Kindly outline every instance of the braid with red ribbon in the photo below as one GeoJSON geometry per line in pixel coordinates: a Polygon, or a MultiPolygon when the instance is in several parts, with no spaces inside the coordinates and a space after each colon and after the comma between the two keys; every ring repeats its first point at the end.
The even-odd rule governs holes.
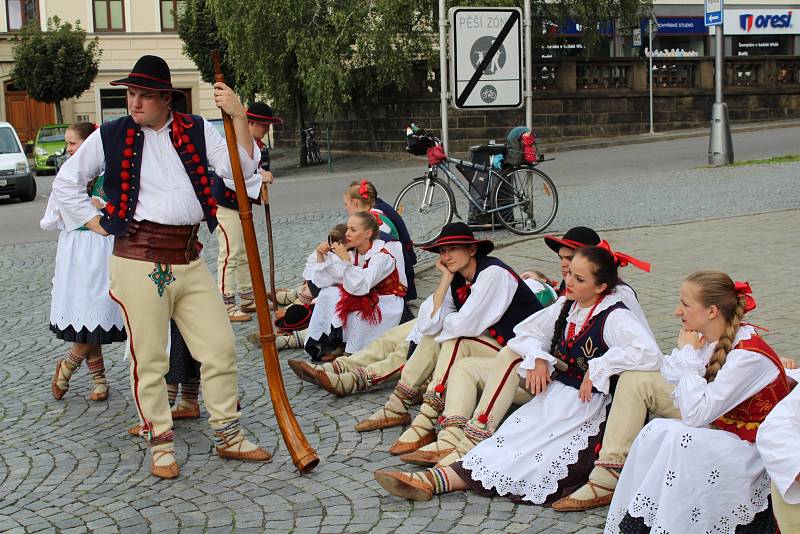
{"type": "Polygon", "coordinates": [[[745,296],[745,304],[744,313],[747,313],[751,311],[756,308],[756,302],[752,294],[752,290],[748,282],[742,281],[735,281],[734,284],[734,289],[736,293],[740,298],[745,296]]]}

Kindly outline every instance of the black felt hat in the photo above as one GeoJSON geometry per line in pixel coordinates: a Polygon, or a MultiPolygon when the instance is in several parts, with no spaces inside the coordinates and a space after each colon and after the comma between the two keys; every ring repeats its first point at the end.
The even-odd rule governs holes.
{"type": "Polygon", "coordinates": [[[553,235],[544,236],[544,240],[548,247],[558,254],[561,247],[566,247],[574,250],[583,246],[595,246],[599,244],[601,240],[599,236],[593,229],[586,227],[579,226],[572,228],[565,233],[563,237],[559,238],[553,235]]]}
{"type": "Polygon", "coordinates": [[[284,317],[276,320],[274,324],[277,329],[286,332],[298,331],[307,328],[310,321],[314,306],[297,304],[291,304],[286,308],[284,317]]]}
{"type": "Polygon", "coordinates": [[[283,124],[283,119],[274,116],[271,106],[261,102],[256,102],[248,106],[246,113],[247,119],[250,121],[267,125],[274,124],[283,124]]]}
{"type": "Polygon", "coordinates": [[[170,68],[164,59],[160,57],[152,55],[145,55],[140,57],[127,77],[117,80],[111,81],[110,84],[115,86],[120,85],[155,91],[166,92],[171,92],[185,96],[184,92],[172,86],[170,68]]]}
{"type": "Polygon", "coordinates": [[[462,222],[457,222],[448,224],[444,226],[434,242],[421,248],[430,252],[439,253],[441,247],[445,245],[477,245],[478,255],[487,255],[494,249],[494,243],[489,240],[480,240],[475,238],[473,233],[469,226],[462,222]]]}

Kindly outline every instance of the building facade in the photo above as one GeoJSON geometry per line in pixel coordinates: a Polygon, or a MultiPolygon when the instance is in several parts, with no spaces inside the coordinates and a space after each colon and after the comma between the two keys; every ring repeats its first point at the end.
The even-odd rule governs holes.
{"type": "Polygon", "coordinates": [[[7,120],[14,125],[23,141],[32,138],[40,125],[56,122],[53,106],[34,101],[15,87],[10,74],[13,66],[12,55],[14,34],[28,21],[38,21],[44,29],[47,19],[54,16],[72,23],[78,21],[91,37],[98,37],[102,55],[99,65],[99,74],[89,89],[77,98],[64,101],[62,107],[65,122],[88,121],[100,123],[126,114],[125,89],[111,86],[109,82],[127,75],[137,59],[144,54],[155,54],[164,58],[171,67],[173,85],[184,90],[187,95],[186,101],[177,103],[183,110],[209,117],[217,117],[219,113],[213,102],[213,91],[210,85],[202,81],[194,63],[182,53],[182,42],[178,36],[174,13],[181,8],[184,0],[0,0],[0,120],[7,120]]]}

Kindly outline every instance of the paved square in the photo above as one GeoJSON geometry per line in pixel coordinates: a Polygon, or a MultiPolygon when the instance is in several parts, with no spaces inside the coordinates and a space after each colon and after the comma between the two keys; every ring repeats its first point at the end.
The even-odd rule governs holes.
{"type": "MultiPolygon", "coordinates": [[[[84,367],[72,380],[72,388],[61,402],[53,400],[49,386],[55,359],[67,348],[47,330],[55,242],[0,247],[0,278],[4,290],[0,298],[0,424],[0,532],[175,532],[460,532],[601,532],[606,509],[583,513],[560,514],[537,506],[517,506],[501,498],[489,500],[470,493],[449,494],[426,503],[410,503],[385,494],[372,478],[372,469],[402,465],[386,452],[401,430],[358,434],[352,426],[380,406],[390,390],[386,388],[347,398],[336,398],[311,385],[299,382],[284,365],[285,386],[302,427],[323,461],[309,476],[298,476],[281,441],[268,397],[260,352],[243,339],[255,326],[253,322],[235,326],[245,427],[276,454],[272,464],[258,465],[224,461],[212,454],[206,421],[180,421],[176,425],[178,459],[183,473],[176,481],[161,481],[150,477],[145,443],[125,433],[135,417],[127,384],[127,362],[122,361],[122,346],[107,351],[107,369],[112,390],[109,402],[89,403],[90,382],[84,367]]],[[[694,269],[715,268],[751,282],[759,306],[747,319],[770,330],[765,337],[781,355],[800,358],[800,302],[798,298],[800,211],[791,210],[708,221],[603,232],[613,247],[654,263],[650,275],[629,267],[622,274],[636,290],[663,350],[671,350],[680,324],[672,315],[681,279],[694,269]]],[[[498,249],[496,254],[518,269],[536,268],[556,277],[558,269],[554,254],[537,237],[498,249]]],[[[428,294],[438,280],[435,270],[421,273],[421,294],[428,294]]],[[[298,353],[281,353],[282,361],[298,353]]]]}

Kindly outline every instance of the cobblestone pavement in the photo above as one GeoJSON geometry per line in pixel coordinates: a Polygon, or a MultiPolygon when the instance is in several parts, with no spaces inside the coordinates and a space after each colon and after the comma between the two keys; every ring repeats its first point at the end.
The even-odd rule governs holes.
{"type": "MultiPolygon", "coordinates": [[[[5,360],[0,369],[0,532],[231,532],[478,532],[601,532],[606,509],[583,513],[560,514],[537,506],[517,506],[501,498],[489,500],[470,493],[449,494],[426,503],[412,503],[385,494],[373,479],[372,470],[401,464],[386,452],[400,429],[358,434],[352,426],[383,403],[388,388],[340,400],[314,386],[299,382],[284,365],[285,386],[301,425],[323,461],[309,476],[297,474],[281,441],[265,385],[260,352],[245,341],[245,334],[254,329],[253,323],[235,326],[245,428],[276,454],[273,463],[260,465],[223,461],[211,453],[207,425],[201,420],[176,422],[176,447],[183,474],[176,481],[160,481],[150,476],[145,444],[124,431],[136,418],[127,386],[127,368],[120,345],[107,351],[107,367],[112,389],[109,402],[89,402],[90,382],[84,367],[73,377],[72,388],[61,402],[53,400],[49,386],[54,359],[66,349],[47,329],[50,282],[55,243],[0,247],[0,352],[5,360]]],[[[671,348],[679,326],[672,314],[680,281],[688,272],[703,267],[724,269],[737,279],[750,279],[759,305],[750,320],[771,330],[766,339],[782,354],[800,358],[800,302],[792,288],[799,274],[796,236],[800,227],[800,209],[708,221],[602,232],[614,246],[655,264],[651,275],[629,268],[623,274],[637,291],[663,349],[671,348]]],[[[555,276],[558,270],[553,253],[537,237],[499,249],[497,254],[519,269],[536,268],[555,276]]],[[[430,291],[437,279],[432,269],[420,275],[422,292],[430,291]]],[[[283,359],[298,353],[281,353],[283,359]]]]}

